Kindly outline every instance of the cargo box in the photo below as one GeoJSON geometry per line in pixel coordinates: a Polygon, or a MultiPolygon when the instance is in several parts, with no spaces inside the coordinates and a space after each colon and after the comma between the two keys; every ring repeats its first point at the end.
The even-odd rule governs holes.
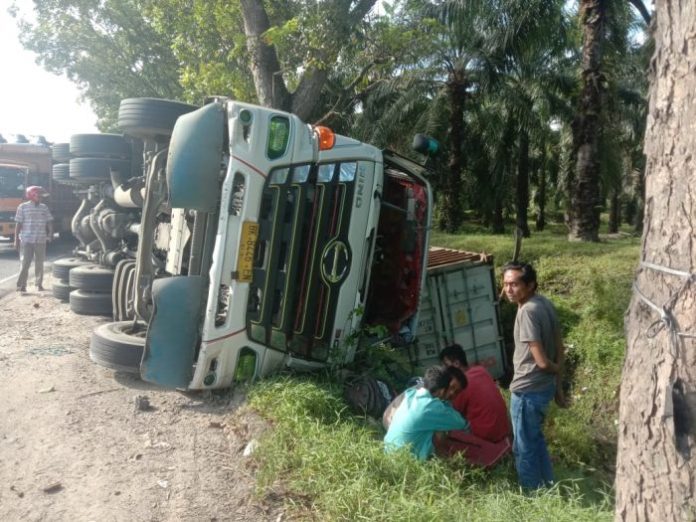
{"type": "Polygon", "coordinates": [[[507,364],[499,317],[499,302],[495,285],[493,259],[488,255],[434,247],[429,250],[428,266],[424,289],[421,295],[416,341],[412,351],[417,374],[422,375],[427,368],[439,363],[438,353],[449,344],[458,343],[464,348],[469,364],[482,364],[496,380],[506,373],[507,364]]]}

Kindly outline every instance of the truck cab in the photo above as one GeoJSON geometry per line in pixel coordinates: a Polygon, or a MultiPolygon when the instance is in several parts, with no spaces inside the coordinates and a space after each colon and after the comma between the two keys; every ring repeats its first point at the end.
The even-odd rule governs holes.
{"type": "Polygon", "coordinates": [[[351,361],[356,351],[355,335],[367,324],[383,324],[391,334],[415,337],[420,293],[426,274],[428,237],[432,218],[432,193],[423,167],[408,159],[333,132],[326,128],[309,126],[292,114],[235,101],[219,100],[178,118],[167,146],[149,154],[134,278],[115,281],[114,293],[134,294],[134,314],[146,329],[140,373],[145,380],[174,388],[204,389],[228,387],[237,380],[263,376],[284,367],[310,369],[351,361]]]}

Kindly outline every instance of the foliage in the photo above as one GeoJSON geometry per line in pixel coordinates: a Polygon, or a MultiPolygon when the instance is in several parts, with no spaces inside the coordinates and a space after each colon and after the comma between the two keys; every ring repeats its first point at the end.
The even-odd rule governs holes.
{"type": "Polygon", "coordinates": [[[85,98],[90,101],[99,119],[99,125],[102,130],[114,129],[120,99],[131,97],[159,97],[176,99],[182,97],[182,90],[178,80],[178,63],[170,47],[170,35],[158,31],[156,26],[145,15],[149,0],[35,0],[34,5],[35,21],[20,20],[20,38],[26,48],[37,53],[37,61],[49,71],[65,75],[79,86],[85,98]]]}

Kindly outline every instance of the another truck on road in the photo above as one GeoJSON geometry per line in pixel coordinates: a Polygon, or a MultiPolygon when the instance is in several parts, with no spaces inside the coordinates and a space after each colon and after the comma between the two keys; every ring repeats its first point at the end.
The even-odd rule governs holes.
{"type": "Polygon", "coordinates": [[[50,196],[46,202],[49,207],[54,218],[54,232],[61,234],[69,233],[71,229],[71,220],[78,207],[79,201],[69,187],[54,182],[51,175],[52,169],[52,151],[49,146],[29,143],[0,143],[0,235],[14,239],[15,224],[14,219],[16,208],[24,200],[25,190],[28,186],[39,185],[43,187],[49,192],[50,196]]]}

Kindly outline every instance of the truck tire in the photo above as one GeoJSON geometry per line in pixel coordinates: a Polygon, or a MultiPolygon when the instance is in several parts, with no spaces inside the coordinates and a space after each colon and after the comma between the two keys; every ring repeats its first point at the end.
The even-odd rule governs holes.
{"type": "Polygon", "coordinates": [[[129,98],[121,101],[119,109],[118,127],[126,134],[141,138],[167,138],[171,136],[174,125],[179,116],[197,110],[196,106],[170,100],[153,98],[129,98]]]}
{"type": "Polygon", "coordinates": [[[110,295],[112,289],[114,274],[114,269],[92,264],[78,267],[70,271],[69,276],[69,283],[71,287],[91,292],[105,292],[110,295]]]}
{"type": "Polygon", "coordinates": [[[126,159],[130,159],[131,155],[131,146],[120,134],[76,134],[71,136],[70,141],[70,154],[74,157],[105,157],[126,159]]]}
{"type": "Polygon", "coordinates": [[[92,315],[111,316],[112,310],[111,294],[106,292],[93,292],[85,290],[77,289],[70,292],[69,297],[70,307],[73,312],[80,315],[92,315]]]}
{"type": "Polygon", "coordinates": [[[69,273],[74,267],[83,266],[91,264],[89,261],[76,257],[67,257],[56,260],[52,264],[52,271],[53,277],[59,280],[63,280],[67,282],[69,279],[69,273]]]}
{"type": "Polygon", "coordinates": [[[118,371],[133,373],[139,373],[145,339],[146,326],[140,323],[136,323],[135,330],[133,321],[123,321],[103,324],[98,326],[92,333],[89,353],[92,361],[102,366],[118,371]]]}
{"type": "Polygon", "coordinates": [[[52,148],[52,160],[59,162],[67,162],[71,159],[70,150],[70,143],[55,143],[52,148]]]}
{"type": "Polygon", "coordinates": [[[54,297],[64,302],[68,302],[69,300],[70,293],[73,289],[69,285],[68,280],[58,279],[54,279],[52,286],[52,293],[54,297]]]}
{"type": "Polygon", "coordinates": [[[69,163],[59,163],[52,166],[52,174],[53,180],[58,182],[67,181],[71,178],[69,177],[70,173],[70,167],[69,163]]]}
{"type": "Polygon", "coordinates": [[[80,183],[90,183],[111,182],[111,170],[121,173],[122,177],[129,178],[131,173],[131,164],[130,160],[107,158],[88,158],[83,157],[70,160],[70,181],[80,183]]]}

